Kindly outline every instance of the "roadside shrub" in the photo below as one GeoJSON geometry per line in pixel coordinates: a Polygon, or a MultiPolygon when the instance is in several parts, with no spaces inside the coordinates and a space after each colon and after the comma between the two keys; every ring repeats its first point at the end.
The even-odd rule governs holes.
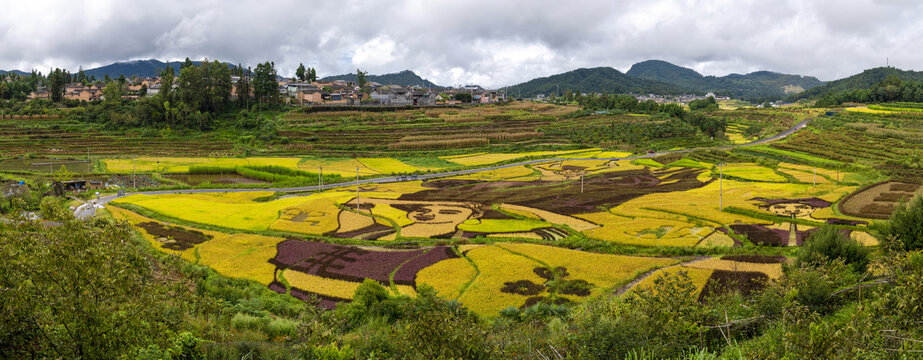
{"type": "Polygon", "coordinates": [[[880,239],[883,247],[893,250],[900,251],[913,251],[923,249],[923,195],[918,195],[912,199],[909,203],[902,203],[895,209],[888,221],[875,224],[874,228],[880,235],[880,239]]]}
{"type": "Polygon", "coordinates": [[[637,351],[647,352],[651,358],[668,358],[679,355],[691,349],[692,344],[698,343],[700,333],[707,311],[697,300],[696,287],[685,271],[662,275],[655,280],[653,285],[622,297],[604,301],[591,308],[575,313],[573,338],[569,339],[584,359],[604,359],[623,358],[637,351]]]}
{"type": "Polygon", "coordinates": [[[231,324],[233,328],[240,330],[249,330],[260,331],[263,327],[266,319],[259,317],[245,314],[241,313],[236,313],[231,320],[231,324]]]}
{"type": "Polygon", "coordinates": [[[869,261],[869,250],[854,240],[845,235],[842,231],[832,226],[822,226],[810,235],[800,250],[797,257],[796,265],[817,265],[837,259],[841,259],[855,271],[859,273],[864,273],[867,269],[869,261]]]}
{"type": "Polygon", "coordinates": [[[298,322],[290,319],[282,318],[275,318],[270,321],[265,327],[265,331],[270,338],[275,338],[285,336],[291,336],[295,335],[298,328],[299,324],[298,322]]]}
{"type": "Polygon", "coordinates": [[[834,291],[855,284],[859,279],[859,275],[852,270],[851,266],[846,265],[844,259],[839,258],[834,260],[821,263],[815,266],[804,266],[788,269],[782,282],[782,287],[794,291],[794,300],[801,304],[806,306],[812,311],[824,314],[836,309],[845,299],[841,296],[833,296],[834,291]]]}
{"type": "Polygon", "coordinates": [[[328,345],[315,347],[312,351],[313,358],[319,360],[348,360],[354,358],[354,353],[352,349],[349,345],[345,345],[341,348],[334,343],[328,345]]]}

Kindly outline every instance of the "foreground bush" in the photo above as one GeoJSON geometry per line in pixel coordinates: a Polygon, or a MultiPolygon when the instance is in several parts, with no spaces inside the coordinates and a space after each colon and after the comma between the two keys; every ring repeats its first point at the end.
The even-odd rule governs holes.
{"type": "MultiPolygon", "coordinates": [[[[56,223],[16,219],[0,224],[0,305],[0,358],[32,358],[111,359],[151,346],[161,349],[172,348],[181,319],[171,312],[177,302],[182,303],[182,291],[165,282],[140,249],[131,245],[132,231],[130,227],[115,225],[103,220],[85,222],[76,220],[64,210],[53,207],[52,202],[44,202],[42,214],[56,223]]],[[[196,348],[184,339],[182,348],[196,348]]]]}
{"type": "Polygon", "coordinates": [[[864,273],[867,269],[869,261],[869,250],[861,244],[847,236],[840,230],[832,226],[822,226],[810,235],[799,251],[796,263],[796,265],[818,265],[838,259],[842,259],[844,263],[852,267],[855,272],[864,273]]]}
{"type": "Polygon", "coordinates": [[[923,195],[918,195],[907,204],[902,204],[896,208],[888,221],[876,224],[876,229],[880,235],[883,246],[892,250],[903,251],[911,251],[923,249],[923,195]]]}

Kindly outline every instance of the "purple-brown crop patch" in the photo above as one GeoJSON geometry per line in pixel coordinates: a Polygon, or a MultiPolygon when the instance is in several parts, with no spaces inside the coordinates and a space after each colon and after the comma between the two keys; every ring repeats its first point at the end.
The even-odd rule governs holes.
{"type": "MultiPolygon", "coordinates": [[[[361,282],[367,279],[372,279],[386,286],[390,286],[390,276],[393,271],[395,284],[415,286],[415,278],[419,271],[440,261],[457,256],[449,246],[439,246],[429,249],[420,249],[389,251],[376,251],[357,247],[291,239],[281,242],[277,246],[277,255],[268,261],[276,266],[276,270],[296,271],[325,278],[355,282],[361,282]]],[[[331,309],[335,303],[349,300],[315,294],[308,288],[290,288],[292,296],[307,300],[313,293],[321,301],[320,306],[331,309]]],[[[282,293],[286,292],[284,286],[277,280],[270,284],[270,289],[282,293]]]]}

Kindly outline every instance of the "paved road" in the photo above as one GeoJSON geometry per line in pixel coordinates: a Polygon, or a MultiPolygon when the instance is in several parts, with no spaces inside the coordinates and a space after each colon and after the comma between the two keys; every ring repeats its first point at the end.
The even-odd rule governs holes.
{"type": "MultiPolygon", "coordinates": [[[[493,170],[523,165],[566,160],[627,160],[649,158],[674,153],[685,153],[704,148],[657,152],[637,156],[609,158],[561,158],[539,159],[489,167],[412,176],[390,176],[358,180],[359,184],[376,184],[400,182],[414,180],[425,180],[469,174],[489,170],[493,170]]],[[[212,193],[231,192],[245,192],[262,191],[283,192],[323,190],[347,186],[355,186],[357,182],[352,181],[343,183],[327,184],[320,186],[313,186],[286,188],[236,189],[192,189],[149,191],[126,193],[122,196],[141,194],[149,195],[168,194],[212,193]]],[[[727,149],[764,144],[781,139],[790,135],[805,127],[812,119],[807,119],[797,124],[791,128],[775,136],[745,144],[740,144],[717,148],[718,149],[727,149]]],[[[119,197],[115,194],[99,198],[98,204],[105,204],[119,197]]]]}

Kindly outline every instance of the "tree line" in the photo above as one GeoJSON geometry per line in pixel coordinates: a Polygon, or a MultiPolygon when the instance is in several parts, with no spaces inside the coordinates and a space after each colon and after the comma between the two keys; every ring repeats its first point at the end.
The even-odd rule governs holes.
{"type": "Polygon", "coordinates": [[[682,105],[674,103],[659,103],[653,100],[639,101],[635,96],[626,94],[590,94],[582,95],[579,91],[573,94],[575,101],[584,107],[584,111],[611,110],[618,110],[627,112],[656,115],[663,114],[671,118],[680,119],[686,123],[695,127],[710,137],[721,136],[726,131],[727,119],[718,117],[708,116],[705,112],[718,110],[717,102],[713,96],[702,100],[695,100],[689,103],[689,111],[685,110],[682,105]]]}
{"type": "Polygon", "coordinates": [[[874,84],[870,87],[865,89],[852,89],[826,94],[814,104],[818,107],[827,107],[836,106],[846,102],[873,103],[900,102],[923,102],[923,82],[907,81],[903,81],[898,77],[894,75],[890,75],[884,80],[874,84]]]}

